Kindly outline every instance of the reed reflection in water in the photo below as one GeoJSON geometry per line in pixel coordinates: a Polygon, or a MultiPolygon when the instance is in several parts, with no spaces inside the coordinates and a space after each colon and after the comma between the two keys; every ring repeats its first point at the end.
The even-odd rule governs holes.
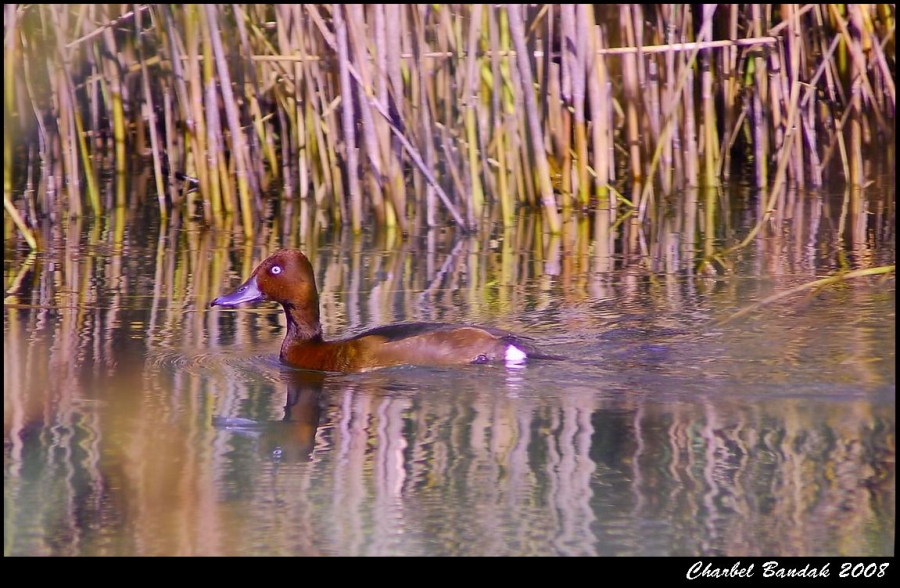
{"type": "MultiPolygon", "coordinates": [[[[47,254],[7,260],[4,335],[4,550],[7,555],[445,554],[454,555],[892,555],[895,546],[895,448],[894,287],[871,281],[778,307],[711,331],[700,326],[833,266],[846,252],[824,246],[841,210],[815,197],[801,196],[789,229],[766,237],[737,260],[737,277],[712,281],[690,275],[693,247],[678,240],[680,231],[660,231],[648,245],[653,273],[638,259],[609,256],[587,224],[576,224],[558,240],[542,241],[533,226],[511,233],[461,238],[446,231],[404,241],[357,241],[297,235],[276,222],[250,247],[233,249],[228,235],[165,226],[156,239],[131,218],[53,227],[47,254]],[[284,322],[276,307],[209,312],[208,301],[245,277],[257,262],[279,246],[299,246],[311,255],[322,294],[322,320],[330,336],[402,320],[473,321],[525,332],[570,357],[569,361],[452,370],[398,369],[360,375],[311,374],[286,370],[276,363],[284,322]]],[[[894,256],[888,215],[863,215],[850,255],[860,265],[894,256]]]]}

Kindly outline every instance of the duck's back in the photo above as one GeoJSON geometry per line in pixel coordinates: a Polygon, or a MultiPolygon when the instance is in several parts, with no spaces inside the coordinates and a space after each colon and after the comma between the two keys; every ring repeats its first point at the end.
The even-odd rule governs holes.
{"type": "Polygon", "coordinates": [[[367,331],[347,340],[358,345],[365,363],[370,363],[380,367],[391,365],[423,365],[444,366],[496,362],[521,362],[527,358],[546,359],[562,359],[542,352],[526,339],[503,330],[479,326],[416,322],[382,326],[367,331]]]}

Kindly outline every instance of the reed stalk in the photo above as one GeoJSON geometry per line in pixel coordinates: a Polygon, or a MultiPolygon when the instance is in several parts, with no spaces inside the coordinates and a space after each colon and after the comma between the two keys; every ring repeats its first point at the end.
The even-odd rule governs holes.
{"type": "Polygon", "coordinates": [[[613,133],[609,120],[611,114],[608,76],[604,58],[598,53],[605,43],[601,27],[595,25],[591,26],[592,18],[588,23],[589,47],[588,84],[590,110],[593,123],[592,127],[593,167],[596,199],[598,208],[609,210],[614,204],[609,197],[609,179],[614,176],[614,166],[612,156],[613,143],[611,139],[613,133]]]}
{"type": "Polygon", "coordinates": [[[555,20],[553,16],[547,19],[546,28],[547,43],[551,46],[555,43],[560,43],[562,55],[558,63],[554,63],[550,55],[551,51],[546,51],[543,61],[544,75],[546,81],[542,83],[546,95],[542,102],[546,112],[544,116],[548,130],[552,156],[550,160],[554,174],[558,174],[559,179],[554,186],[560,193],[563,219],[569,216],[576,198],[573,185],[577,185],[577,179],[573,178],[572,165],[572,139],[574,130],[573,123],[574,118],[572,89],[573,67],[573,57],[577,62],[577,50],[569,45],[577,39],[574,29],[574,6],[559,6],[560,28],[558,40],[551,24],[555,20]]]}
{"type": "MultiPolygon", "coordinates": [[[[104,64],[104,72],[103,79],[108,87],[107,95],[110,102],[112,113],[111,117],[113,136],[113,142],[115,146],[115,173],[123,178],[127,171],[126,151],[127,147],[126,126],[123,99],[123,90],[119,75],[120,65],[115,58],[120,54],[111,28],[107,27],[103,32],[103,39],[107,58],[102,60],[104,64]]],[[[115,203],[117,207],[125,206],[122,193],[115,203]]],[[[108,5],[102,13],[108,17],[108,5]]],[[[99,207],[94,211],[99,213],[99,207]]],[[[140,61],[145,65],[144,60],[140,61]]]]}
{"type": "MultiPolygon", "coordinates": [[[[389,111],[391,102],[397,105],[405,103],[398,98],[404,96],[404,84],[401,66],[402,39],[407,38],[402,26],[404,13],[398,5],[391,4],[384,6],[384,44],[379,49],[379,54],[384,53],[383,63],[385,74],[380,77],[383,82],[379,90],[379,103],[382,109],[389,111]]],[[[404,170],[403,149],[398,139],[390,132],[389,125],[382,124],[386,145],[384,151],[387,155],[387,172],[393,209],[398,218],[398,224],[404,234],[409,232],[409,221],[407,215],[407,194],[404,170]]]]}
{"type": "MultiPolygon", "coordinates": [[[[719,148],[718,123],[714,105],[713,74],[713,58],[709,50],[703,50],[700,55],[701,63],[701,102],[703,114],[704,160],[704,182],[706,186],[715,186],[718,182],[718,164],[719,148]]],[[[702,40],[712,35],[712,22],[715,6],[704,5],[703,9],[704,13],[700,36],[702,40]]]]}
{"type": "MultiPolygon", "coordinates": [[[[639,87],[637,54],[631,53],[623,55],[622,80],[626,114],[626,140],[629,157],[629,169],[631,182],[634,188],[634,193],[639,194],[644,180],[641,165],[641,148],[639,114],[638,109],[642,101],[639,87]]],[[[620,20],[619,24],[624,35],[624,41],[628,46],[637,47],[639,42],[635,35],[634,22],[631,12],[626,6],[618,12],[620,20]]]]}
{"type": "MultiPolygon", "coordinates": [[[[652,140],[655,143],[659,141],[661,130],[660,80],[657,59],[651,56],[647,60],[647,89],[647,122],[652,140]]],[[[663,193],[668,193],[671,189],[671,175],[672,169],[671,150],[668,144],[668,148],[664,147],[662,165],[658,166],[659,180],[663,193]]]]}
{"type": "Polygon", "coordinates": [[[141,20],[140,14],[135,20],[135,35],[141,67],[141,74],[142,88],[146,99],[144,116],[149,120],[149,124],[154,181],[156,188],[157,200],[162,221],[165,222],[168,216],[168,209],[165,202],[166,190],[163,177],[161,156],[164,152],[161,148],[157,129],[156,112],[153,99],[148,69],[143,54],[143,41],[140,36],[141,20]]]}
{"type": "Polygon", "coordinates": [[[586,112],[587,80],[592,74],[587,64],[593,65],[593,56],[589,57],[592,46],[591,37],[593,19],[586,5],[579,5],[576,11],[577,15],[575,31],[576,37],[572,42],[577,49],[577,53],[570,56],[570,63],[572,79],[572,101],[574,122],[575,148],[578,184],[578,204],[583,209],[587,209],[590,203],[590,181],[588,171],[589,150],[588,150],[586,112]]]}
{"type": "MultiPolygon", "coordinates": [[[[420,56],[428,51],[423,26],[416,26],[417,31],[415,49],[418,54],[419,90],[419,99],[420,103],[428,101],[433,103],[432,85],[428,83],[428,75],[430,68],[420,56]]],[[[435,161],[434,149],[435,141],[433,137],[431,116],[432,108],[419,108],[420,116],[418,121],[421,135],[425,138],[425,143],[423,167],[427,169],[434,169],[435,161]]],[[[425,189],[426,226],[433,227],[437,225],[436,216],[437,210],[435,198],[436,190],[432,183],[428,182],[425,189]]],[[[419,24],[425,20],[428,9],[423,5],[419,5],[416,14],[419,24]]]]}
{"type": "MultiPolygon", "coordinates": [[[[768,135],[766,117],[763,107],[768,97],[768,77],[766,67],[766,61],[760,53],[756,53],[753,58],[752,65],[752,74],[755,78],[755,91],[752,96],[753,132],[753,143],[755,147],[754,158],[757,185],[762,186],[768,185],[768,171],[767,167],[768,149],[768,135]]],[[[756,5],[751,5],[751,24],[755,36],[760,36],[763,30],[762,13],[763,7],[756,5]]]]}
{"type": "Polygon", "coordinates": [[[842,179],[861,187],[873,178],[865,162],[872,148],[892,137],[895,105],[893,11],[884,5],[780,5],[460,6],[231,5],[216,7],[146,5],[129,12],[113,6],[5,5],[5,116],[11,148],[6,173],[9,200],[26,227],[36,227],[42,215],[103,215],[114,207],[142,207],[145,192],[160,216],[183,215],[190,222],[252,234],[270,212],[313,205],[327,222],[361,231],[373,224],[415,234],[419,227],[454,223],[467,230],[492,217],[511,228],[516,214],[534,205],[553,234],[582,211],[607,206],[611,223],[633,212],[618,238],[629,241],[622,251],[642,246],[638,229],[645,222],[656,223],[657,193],[686,207],[681,191],[691,184],[714,185],[728,179],[738,164],[750,163],[759,188],[781,190],[781,184],[824,186],[842,179]],[[48,190],[25,197],[20,190],[36,156],[53,179],[48,190]],[[96,179],[109,170],[117,176],[115,191],[99,192],[96,179]],[[796,123],[799,136],[788,142],[789,119],[796,123]],[[786,165],[783,178],[768,168],[786,165]],[[130,186],[145,177],[152,185],[130,186]],[[791,95],[800,82],[799,103],[791,95]]]}
{"type": "Polygon", "coordinates": [[[477,51],[483,18],[481,4],[474,4],[472,10],[468,39],[466,63],[466,74],[468,81],[468,90],[462,102],[465,115],[466,145],[466,151],[468,155],[470,187],[467,200],[470,204],[471,215],[469,221],[470,227],[476,229],[483,213],[484,203],[484,195],[481,178],[479,148],[476,124],[477,98],[481,84],[477,59],[477,51]]]}
{"type": "Polygon", "coordinates": [[[205,13],[209,30],[209,35],[218,75],[221,80],[221,89],[225,112],[231,137],[231,148],[236,171],[237,184],[243,220],[243,230],[246,238],[252,237],[255,231],[254,214],[255,203],[251,202],[251,198],[248,174],[248,166],[249,154],[239,120],[236,103],[232,90],[229,71],[217,21],[219,13],[213,5],[204,5],[205,13]]]}
{"type": "Polygon", "coordinates": [[[540,185],[541,203],[551,234],[558,234],[561,229],[561,224],[556,206],[556,202],[551,183],[541,127],[538,118],[538,110],[532,84],[533,77],[530,63],[527,53],[523,28],[522,16],[517,5],[507,5],[507,11],[509,18],[510,35],[517,52],[517,63],[521,78],[521,87],[524,95],[525,109],[531,140],[532,152],[537,167],[536,171],[540,185]]]}
{"type": "MultiPolygon", "coordinates": [[[[698,136],[696,120],[698,112],[694,105],[694,89],[695,72],[699,50],[690,53],[689,57],[683,53],[679,54],[678,58],[685,80],[680,101],[683,106],[683,163],[685,170],[684,182],[689,186],[699,186],[699,153],[698,136]]],[[[693,20],[691,11],[684,10],[681,14],[682,19],[680,27],[681,31],[693,31],[693,20]]]]}
{"type": "MultiPolygon", "coordinates": [[[[802,72],[807,68],[801,68],[803,45],[801,32],[799,28],[799,20],[796,16],[797,12],[795,5],[788,4],[783,7],[783,16],[787,21],[789,34],[786,41],[788,53],[787,62],[788,69],[786,77],[789,84],[795,81],[803,82],[805,77],[802,72]]],[[[796,140],[794,144],[793,162],[796,171],[795,180],[800,187],[805,186],[804,159],[803,140],[796,140]]],[[[801,127],[803,124],[803,111],[799,113],[801,127]]]]}
{"type": "MultiPolygon", "coordinates": [[[[385,193],[385,188],[389,189],[384,171],[384,153],[382,149],[386,147],[379,140],[379,131],[373,116],[370,100],[374,93],[373,87],[372,74],[368,68],[358,68],[357,83],[353,86],[356,90],[358,112],[362,123],[362,138],[363,151],[371,169],[365,176],[368,184],[368,192],[380,223],[389,228],[396,226],[397,217],[385,193]]],[[[351,58],[353,63],[365,63],[368,59],[367,37],[364,32],[365,25],[362,5],[346,5],[347,14],[345,19],[347,26],[348,40],[352,49],[351,58]]]]}
{"type": "Polygon", "coordinates": [[[341,102],[342,119],[346,152],[345,154],[348,164],[348,184],[349,188],[351,224],[353,232],[360,233],[362,226],[362,195],[358,175],[358,157],[355,138],[353,97],[353,89],[350,82],[349,65],[349,55],[346,24],[342,13],[343,7],[336,7],[332,15],[335,27],[341,94],[345,97],[341,102]]]}
{"type": "Polygon", "coordinates": [[[19,29],[18,4],[4,4],[4,31],[5,35],[4,54],[4,96],[6,112],[12,113],[17,111],[17,88],[15,72],[17,71],[17,65],[22,55],[17,40],[22,33],[19,29]]]}
{"type": "Polygon", "coordinates": [[[5,190],[4,197],[4,211],[9,214],[19,232],[23,237],[30,248],[34,250],[38,249],[38,243],[32,230],[26,223],[12,202],[9,196],[10,190],[5,190]]]}
{"type": "Polygon", "coordinates": [[[500,50],[500,34],[496,11],[488,10],[489,41],[491,49],[491,79],[493,83],[491,90],[492,118],[495,150],[494,155],[497,165],[497,197],[500,203],[502,224],[507,229],[514,226],[515,216],[515,205],[509,184],[508,154],[509,150],[508,127],[504,125],[507,88],[506,79],[501,70],[501,63],[498,54],[500,50]]]}
{"type": "MultiPolygon", "coordinates": [[[[265,164],[268,163],[269,169],[277,173],[279,166],[276,159],[274,142],[267,117],[263,115],[261,107],[263,100],[256,69],[252,63],[253,50],[250,43],[246,22],[250,17],[237,5],[232,5],[238,31],[244,66],[236,69],[239,74],[246,72],[249,82],[243,85],[245,89],[244,117],[252,121],[253,132],[248,133],[249,153],[248,166],[253,170],[248,176],[248,181],[254,194],[260,194],[265,190],[268,180],[265,164]]],[[[259,69],[264,74],[268,68],[262,64],[259,69]]]]}
{"type": "MultiPolygon", "coordinates": [[[[741,126],[735,122],[740,114],[737,102],[739,89],[737,64],[738,56],[737,46],[723,48],[721,59],[721,66],[723,81],[721,86],[722,90],[723,114],[724,122],[723,127],[726,133],[741,126]]],[[[733,145],[733,141],[723,141],[722,152],[719,159],[719,168],[717,174],[727,181],[731,173],[731,160],[732,152],[730,146],[725,143],[733,145]]],[[[728,37],[734,39],[738,37],[738,29],[740,10],[737,5],[729,5],[727,9],[728,17],[728,37]]],[[[736,133],[732,133],[732,138],[736,137],[736,133]]]]}

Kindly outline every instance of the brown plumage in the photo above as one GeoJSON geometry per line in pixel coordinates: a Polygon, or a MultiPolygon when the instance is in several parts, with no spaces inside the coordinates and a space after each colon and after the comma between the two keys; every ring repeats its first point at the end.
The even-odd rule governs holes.
{"type": "Polygon", "coordinates": [[[561,358],[540,351],[522,338],[504,331],[478,326],[415,322],[378,327],[346,339],[327,341],[323,339],[319,313],[319,300],[312,267],[307,257],[299,250],[285,249],[274,253],[256,268],[246,282],[233,292],[213,300],[210,306],[231,306],[243,303],[269,300],[281,303],[287,318],[287,332],[281,348],[280,358],[283,363],[298,368],[339,372],[356,372],[401,365],[449,366],[502,361],[517,363],[529,358],[556,359],[561,358]]]}

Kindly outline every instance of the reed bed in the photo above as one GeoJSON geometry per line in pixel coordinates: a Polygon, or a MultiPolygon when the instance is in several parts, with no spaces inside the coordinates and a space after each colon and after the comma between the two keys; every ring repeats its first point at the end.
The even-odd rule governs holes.
{"type": "MultiPolygon", "coordinates": [[[[776,206],[787,184],[816,188],[832,177],[857,188],[867,184],[865,159],[893,140],[895,105],[895,5],[365,5],[6,5],[5,10],[5,184],[6,238],[19,234],[32,248],[41,246],[33,229],[44,218],[105,214],[116,208],[154,205],[164,219],[174,214],[211,227],[236,229],[248,240],[260,229],[259,220],[269,204],[299,201],[325,211],[329,224],[353,228],[386,227],[405,233],[450,222],[468,232],[495,221],[512,227],[520,209],[539,209],[544,231],[559,235],[568,217],[594,210],[610,228],[631,214],[639,224],[652,219],[661,196],[694,208],[685,187],[714,187],[747,170],[762,193],[760,211],[776,206]],[[133,177],[149,178],[153,190],[134,190],[133,177]],[[114,188],[101,193],[102,175],[115,174],[114,188]]],[[[704,202],[709,221],[720,219],[715,197],[704,202]]]]}

